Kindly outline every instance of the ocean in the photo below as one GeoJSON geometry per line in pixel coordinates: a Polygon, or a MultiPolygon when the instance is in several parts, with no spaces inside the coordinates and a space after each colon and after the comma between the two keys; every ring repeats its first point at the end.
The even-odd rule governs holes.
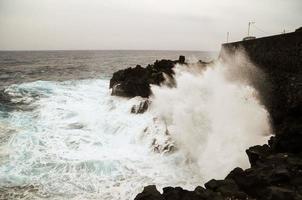
{"type": "Polygon", "coordinates": [[[190,190],[212,178],[223,178],[231,168],[238,166],[249,167],[244,152],[247,147],[266,141],[270,132],[268,112],[258,100],[255,89],[246,83],[228,80],[223,63],[216,63],[211,68],[201,71],[192,64],[192,67],[176,66],[175,78],[177,82],[177,88],[168,88],[164,86],[152,86],[151,105],[147,112],[140,114],[131,114],[131,108],[141,102],[143,98],[123,98],[110,95],[109,81],[114,71],[130,67],[134,67],[138,64],[144,66],[160,59],[178,59],[178,55],[184,55],[191,63],[201,59],[207,61],[217,58],[217,53],[210,52],[170,51],[9,51],[0,53],[0,85],[1,89],[0,100],[0,199],[87,199],[122,200],[133,199],[146,185],[155,184],[159,190],[167,186],[180,186],[190,190]],[[165,151],[164,147],[168,144],[174,147],[172,151],[165,151]]]}

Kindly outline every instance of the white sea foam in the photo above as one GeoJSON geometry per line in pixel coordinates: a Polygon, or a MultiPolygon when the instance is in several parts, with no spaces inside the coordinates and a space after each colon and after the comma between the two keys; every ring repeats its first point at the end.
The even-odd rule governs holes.
{"type": "Polygon", "coordinates": [[[140,103],[140,98],[127,99],[116,97],[111,97],[108,88],[108,81],[100,80],[87,80],[61,83],[41,81],[13,86],[9,89],[12,95],[20,96],[20,91],[30,88],[40,94],[40,99],[34,102],[36,110],[25,112],[14,111],[9,118],[9,124],[19,131],[10,139],[8,146],[10,157],[6,163],[0,166],[0,186],[11,186],[32,184],[39,186],[40,190],[32,197],[37,199],[49,196],[53,199],[84,199],[88,198],[95,199],[133,199],[136,194],[141,191],[142,187],[149,184],[156,184],[160,187],[171,185],[180,185],[191,189],[201,181],[199,176],[194,174],[194,165],[183,167],[184,155],[180,153],[168,154],[153,152],[152,142],[156,139],[158,144],[164,143],[168,139],[165,134],[166,130],[164,124],[149,113],[139,115],[130,113],[132,105],[140,103]]]}

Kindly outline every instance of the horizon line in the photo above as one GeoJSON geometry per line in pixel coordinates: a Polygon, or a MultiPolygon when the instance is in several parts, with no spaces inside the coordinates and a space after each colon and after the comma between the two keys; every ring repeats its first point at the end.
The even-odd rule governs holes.
{"type": "Polygon", "coordinates": [[[162,49],[155,50],[153,49],[0,49],[0,52],[19,51],[19,52],[24,51],[22,52],[29,51],[179,51],[196,52],[217,52],[220,50],[186,50],[188,49],[182,50],[176,50],[166,49],[168,50],[162,49]]]}

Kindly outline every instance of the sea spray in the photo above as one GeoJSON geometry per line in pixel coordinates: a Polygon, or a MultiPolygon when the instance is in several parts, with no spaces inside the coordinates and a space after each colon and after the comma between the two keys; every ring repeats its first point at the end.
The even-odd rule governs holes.
{"type": "Polygon", "coordinates": [[[269,115],[265,108],[261,103],[257,92],[254,88],[252,82],[247,79],[252,71],[254,75],[261,73],[256,68],[241,55],[236,64],[229,70],[231,63],[227,63],[220,59],[216,62],[211,64],[206,68],[201,68],[197,66],[184,66],[178,65],[175,69],[175,78],[177,86],[175,88],[152,86],[153,95],[152,99],[151,112],[163,120],[167,125],[167,129],[176,143],[176,147],[187,155],[187,162],[197,163],[199,167],[199,172],[204,182],[212,178],[223,178],[235,167],[248,168],[248,161],[245,151],[248,147],[258,144],[265,143],[270,132],[269,115]],[[240,69],[240,61],[243,68],[247,62],[249,68],[245,70],[240,69]]]}

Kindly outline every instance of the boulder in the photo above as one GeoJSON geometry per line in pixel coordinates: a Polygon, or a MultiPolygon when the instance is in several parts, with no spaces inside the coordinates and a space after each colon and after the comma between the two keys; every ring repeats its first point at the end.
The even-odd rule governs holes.
{"type": "Polygon", "coordinates": [[[234,198],[239,199],[246,199],[249,197],[245,193],[239,190],[239,188],[234,180],[230,179],[220,180],[211,179],[213,180],[211,180],[205,184],[206,189],[208,189],[214,192],[219,193],[224,197],[234,198]]]}
{"type": "Polygon", "coordinates": [[[142,101],[138,104],[140,105],[133,105],[131,109],[131,113],[136,114],[141,114],[147,111],[150,103],[151,102],[147,99],[142,101]]]}
{"type": "Polygon", "coordinates": [[[11,100],[11,99],[7,93],[6,94],[5,90],[0,90],[0,104],[8,104],[12,103],[11,100]]]}
{"type": "Polygon", "coordinates": [[[124,70],[120,70],[114,73],[113,76],[110,81],[110,88],[112,88],[112,95],[118,96],[129,97],[140,96],[144,97],[148,97],[151,93],[149,83],[147,82],[148,72],[145,68],[143,68],[139,65],[138,65],[134,68],[128,68],[124,70]]]}
{"type": "Polygon", "coordinates": [[[195,192],[193,191],[189,191],[185,190],[180,187],[174,187],[176,188],[170,187],[165,187],[167,188],[163,188],[163,192],[162,196],[163,196],[165,200],[199,200],[201,199],[199,195],[195,192]]]}
{"type": "Polygon", "coordinates": [[[259,145],[251,147],[250,148],[246,150],[247,156],[248,154],[249,161],[252,167],[256,165],[258,161],[262,161],[267,158],[267,156],[271,154],[271,151],[268,145],[264,145],[262,146],[259,145]]]}
{"type": "Polygon", "coordinates": [[[145,187],[144,186],[143,192],[138,194],[135,198],[134,200],[164,200],[164,199],[158,190],[157,190],[155,185],[150,185],[145,187]]]}

